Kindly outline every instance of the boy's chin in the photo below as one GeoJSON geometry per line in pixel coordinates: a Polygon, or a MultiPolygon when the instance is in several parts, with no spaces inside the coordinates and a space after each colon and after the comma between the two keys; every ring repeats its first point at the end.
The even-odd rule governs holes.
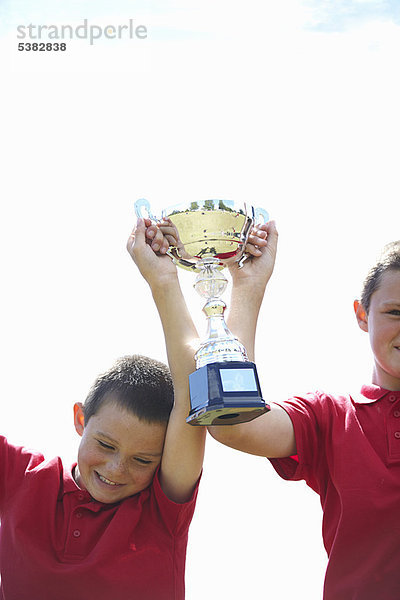
{"type": "Polygon", "coordinates": [[[126,499],[126,497],[117,498],[111,499],[98,494],[91,494],[91,497],[93,500],[103,504],[115,504],[122,501],[126,499]]]}
{"type": "Polygon", "coordinates": [[[92,499],[99,502],[106,504],[112,504],[117,503],[128,498],[131,494],[116,493],[112,493],[100,492],[97,490],[89,490],[88,491],[92,499]]]}

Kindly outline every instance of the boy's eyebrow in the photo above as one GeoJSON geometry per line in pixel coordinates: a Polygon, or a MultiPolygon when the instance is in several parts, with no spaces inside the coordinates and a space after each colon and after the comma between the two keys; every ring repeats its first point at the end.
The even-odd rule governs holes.
{"type": "Polygon", "coordinates": [[[136,454],[144,456],[157,457],[162,456],[162,453],[155,453],[143,452],[139,452],[136,454]]]}
{"type": "Polygon", "coordinates": [[[118,444],[118,442],[111,437],[111,436],[104,432],[100,431],[96,431],[95,434],[96,435],[106,438],[115,444],[118,444]]]}
{"type": "MultiPolygon", "coordinates": [[[[106,438],[111,442],[116,445],[119,443],[106,433],[100,431],[96,431],[95,434],[96,435],[100,437],[106,438]]],[[[159,453],[141,452],[136,453],[144,456],[157,457],[162,456],[162,452],[159,453]]]]}

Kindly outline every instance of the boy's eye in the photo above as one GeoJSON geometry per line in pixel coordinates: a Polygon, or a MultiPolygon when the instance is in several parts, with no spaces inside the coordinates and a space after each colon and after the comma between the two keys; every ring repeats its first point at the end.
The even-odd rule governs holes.
{"type": "Polygon", "coordinates": [[[97,440],[100,446],[103,448],[110,450],[114,450],[114,447],[111,446],[99,440],[97,440]]]}
{"type": "Polygon", "coordinates": [[[151,463],[151,461],[149,460],[142,459],[138,457],[135,457],[135,461],[141,463],[139,464],[143,464],[146,465],[151,463]]]}
{"type": "Polygon", "coordinates": [[[393,309],[387,312],[389,313],[389,314],[397,316],[400,316],[400,309],[393,309]]]}

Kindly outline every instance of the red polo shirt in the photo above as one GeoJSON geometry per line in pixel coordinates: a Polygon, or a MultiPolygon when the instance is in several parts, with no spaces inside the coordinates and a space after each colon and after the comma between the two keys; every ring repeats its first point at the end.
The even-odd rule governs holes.
{"type": "Polygon", "coordinates": [[[165,496],[156,477],[149,488],[117,504],[104,504],[93,500],[88,493],[78,488],[69,470],[64,469],[60,458],[45,461],[41,454],[8,444],[6,438],[0,437],[0,515],[2,523],[0,532],[1,600],[132,600],[184,600],[184,571],[188,529],[194,510],[197,488],[188,504],[176,504],[165,496]]]}
{"type": "Polygon", "coordinates": [[[289,414],[294,426],[298,455],[290,458],[270,459],[273,466],[284,479],[303,480],[320,495],[323,512],[323,539],[329,558],[324,587],[326,600],[400,600],[400,391],[393,392],[374,386],[364,386],[360,394],[345,396],[317,393],[293,398],[279,405],[289,414]]]}

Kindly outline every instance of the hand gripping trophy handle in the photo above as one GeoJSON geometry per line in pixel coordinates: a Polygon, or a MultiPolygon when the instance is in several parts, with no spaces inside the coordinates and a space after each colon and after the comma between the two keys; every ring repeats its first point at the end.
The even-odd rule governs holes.
{"type": "MultiPolygon", "coordinates": [[[[169,249],[168,254],[179,267],[198,273],[194,286],[197,292],[207,300],[203,309],[208,321],[207,335],[196,352],[196,371],[189,376],[191,407],[187,422],[193,425],[220,425],[235,424],[251,420],[268,411],[269,407],[262,398],[255,364],[248,360],[245,348],[229,330],[224,319],[225,304],[220,298],[229,283],[222,271],[226,265],[236,261],[240,268],[247,257],[244,253],[248,237],[255,221],[261,218],[267,223],[269,217],[265,210],[227,200],[206,200],[167,208],[162,211],[162,217],[170,219],[176,229],[177,245],[169,249]]],[[[158,221],[152,214],[149,202],[143,198],[134,203],[137,216],[142,217],[144,208],[149,219],[158,221]]]]}

